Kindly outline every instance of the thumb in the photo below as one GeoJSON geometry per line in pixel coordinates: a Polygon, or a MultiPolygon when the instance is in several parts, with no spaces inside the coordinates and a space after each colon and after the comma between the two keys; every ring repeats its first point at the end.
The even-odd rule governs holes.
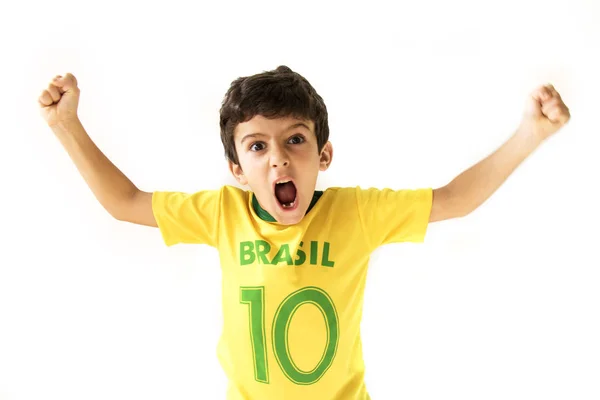
{"type": "Polygon", "coordinates": [[[70,73],[67,73],[63,76],[59,75],[55,77],[52,83],[58,88],[61,94],[71,92],[75,92],[78,90],[77,81],[74,75],[70,73]]]}
{"type": "Polygon", "coordinates": [[[530,95],[527,99],[525,107],[525,114],[534,118],[538,118],[542,116],[542,99],[539,92],[536,91],[530,95]]]}

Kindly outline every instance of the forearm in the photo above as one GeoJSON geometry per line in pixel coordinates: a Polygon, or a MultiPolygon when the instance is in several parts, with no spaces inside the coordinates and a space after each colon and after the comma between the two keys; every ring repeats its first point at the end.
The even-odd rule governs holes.
{"type": "Polygon", "coordinates": [[[459,175],[447,185],[447,189],[452,195],[457,215],[467,215],[486,201],[506,180],[521,163],[541,144],[540,140],[529,132],[518,130],[501,146],[494,152],[459,175]]]}
{"type": "Polygon", "coordinates": [[[56,126],[51,128],[67,152],[71,159],[101,205],[113,216],[118,215],[121,206],[138,191],[137,187],[105,156],[88,135],[80,121],[76,120],[69,123],[56,126]]]}

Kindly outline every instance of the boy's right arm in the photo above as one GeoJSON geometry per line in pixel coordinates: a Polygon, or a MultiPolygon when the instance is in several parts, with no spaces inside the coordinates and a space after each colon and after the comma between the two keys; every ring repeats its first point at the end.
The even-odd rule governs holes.
{"type": "Polygon", "coordinates": [[[63,77],[57,76],[42,93],[38,100],[42,115],[67,152],[71,159],[101,205],[116,219],[147,226],[158,227],[152,208],[152,193],[139,190],[101,151],[90,138],[77,116],[77,108],[79,97],[79,90],[75,77],[69,73],[63,77]]]}
{"type": "Polygon", "coordinates": [[[119,220],[149,226],[157,227],[152,208],[152,193],[139,190],[102,152],[91,139],[79,121],[74,121],[66,125],[56,126],[53,130],[100,204],[115,218],[119,220]]]}

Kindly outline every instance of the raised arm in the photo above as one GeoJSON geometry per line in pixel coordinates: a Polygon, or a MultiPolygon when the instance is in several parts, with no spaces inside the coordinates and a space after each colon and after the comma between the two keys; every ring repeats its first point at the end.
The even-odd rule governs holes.
{"type": "Polygon", "coordinates": [[[556,132],[570,120],[570,113],[559,94],[552,85],[546,85],[538,88],[533,92],[528,100],[524,116],[520,125],[514,134],[501,146],[494,152],[484,159],[463,172],[445,186],[434,190],[432,209],[430,216],[430,222],[440,221],[448,219],[466,216],[486,201],[505,181],[522,162],[549,137],[556,132]]]}
{"type": "Polygon", "coordinates": [[[157,227],[152,208],[152,193],[139,190],[101,151],[88,135],[78,117],[77,110],[80,93],[76,78],[68,72],[64,77],[60,76],[55,77],[41,94],[38,99],[42,115],[67,152],[71,159],[101,205],[116,219],[147,226],[157,227]]]}

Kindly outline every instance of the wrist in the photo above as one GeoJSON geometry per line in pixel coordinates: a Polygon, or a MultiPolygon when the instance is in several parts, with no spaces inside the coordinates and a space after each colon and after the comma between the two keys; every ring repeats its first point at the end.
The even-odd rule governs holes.
{"type": "Polygon", "coordinates": [[[518,142],[520,147],[527,150],[532,151],[534,150],[544,142],[544,139],[540,137],[540,135],[536,134],[535,130],[530,127],[521,125],[516,131],[513,136],[518,142]]]}
{"type": "Polygon", "coordinates": [[[81,129],[82,127],[81,121],[77,118],[72,118],[72,119],[61,121],[51,126],[50,127],[55,134],[59,135],[63,135],[68,134],[81,129]]]}

